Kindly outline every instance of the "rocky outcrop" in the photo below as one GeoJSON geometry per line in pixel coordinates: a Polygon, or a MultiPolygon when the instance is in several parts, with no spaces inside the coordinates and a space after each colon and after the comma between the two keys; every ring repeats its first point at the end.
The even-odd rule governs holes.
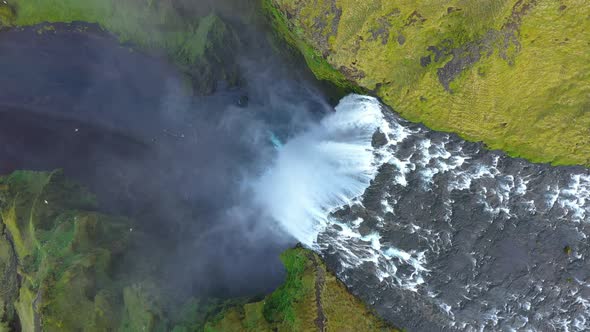
{"type": "Polygon", "coordinates": [[[118,317],[112,310],[118,306],[117,293],[111,269],[126,245],[126,236],[129,232],[124,220],[103,215],[93,212],[95,207],[94,198],[80,187],[66,181],[60,172],[46,173],[16,172],[9,176],[0,178],[0,209],[2,236],[0,240],[0,278],[3,282],[0,297],[4,312],[0,320],[5,326],[20,326],[24,331],[91,330],[110,329],[117,325],[118,317]]]}
{"type": "Polygon", "coordinates": [[[378,96],[409,120],[422,122],[436,130],[455,132],[469,140],[484,141],[490,148],[506,150],[509,154],[540,162],[590,165],[590,44],[590,7],[584,1],[548,0],[503,0],[480,2],[449,0],[434,6],[431,1],[279,0],[262,0],[277,32],[304,55],[310,68],[318,78],[328,80],[338,85],[348,84],[378,96]]]}

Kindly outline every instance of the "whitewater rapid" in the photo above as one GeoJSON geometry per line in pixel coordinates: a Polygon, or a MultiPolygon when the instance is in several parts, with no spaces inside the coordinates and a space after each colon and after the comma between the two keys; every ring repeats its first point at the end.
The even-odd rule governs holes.
{"type": "Polygon", "coordinates": [[[590,329],[590,270],[588,263],[590,224],[590,172],[583,167],[553,167],[508,157],[499,152],[486,150],[481,144],[466,142],[454,135],[433,132],[422,126],[406,122],[371,97],[352,95],[343,99],[333,114],[329,115],[318,125],[288,141],[278,150],[276,160],[259,184],[259,197],[282,227],[304,244],[322,253],[328,264],[355,293],[376,308],[379,314],[397,325],[416,331],[445,330],[475,331],[584,331],[590,329]]]}

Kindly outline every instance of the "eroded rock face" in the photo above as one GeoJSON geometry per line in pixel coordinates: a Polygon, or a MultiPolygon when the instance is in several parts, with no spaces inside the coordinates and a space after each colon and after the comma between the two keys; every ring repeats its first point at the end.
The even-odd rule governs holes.
{"type": "Polygon", "coordinates": [[[378,96],[408,119],[422,122],[434,129],[455,132],[470,140],[483,141],[491,148],[503,149],[512,155],[525,157],[534,161],[562,164],[590,164],[590,140],[586,130],[590,125],[589,99],[590,77],[590,7],[582,1],[518,0],[500,0],[470,3],[452,0],[434,4],[430,1],[409,2],[373,0],[365,1],[341,0],[265,0],[265,6],[277,30],[289,42],[301,51],[317,77],[342,85],[347,81],[378,96]],[[337,70],[331,73],[326,66],[337,70]]]}
{"type": "Polygon", "coordinates": [[[193,41],[194,45],[187,45],[179,50],[176,56],[178,64],[188,73],[195,91],[208,94],[214,92],[218,81],[224,81],[231,85],[237,84],[240,75],[234,51],[235,52],[239,49],[240,39],[232,27],[218,16],[211,14],[200,20],[196,32],[199,37],[193,41]],[[190,51],[196,52],[195,55],[190,51]]]}

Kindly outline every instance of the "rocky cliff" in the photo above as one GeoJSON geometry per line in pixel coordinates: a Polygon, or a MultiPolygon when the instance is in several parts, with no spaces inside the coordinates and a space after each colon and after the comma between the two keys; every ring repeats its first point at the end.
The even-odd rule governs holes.
{"type": "Polygon", "coordinates": [[[422,122],[436,130],[455,132],[470,140],[485,142],[491,149],[502,149],[514,156],[522,156],[534,161],[558,164],[590,164],[590,5],[584,0],[488,0],[484,1],[438,0],[407,1],[403,0],[263,0],[264,6],[279,34],[303,54],[309,66],[317,77],[345,87],[364,90],[381,98],[407,119],[422,122]]]}

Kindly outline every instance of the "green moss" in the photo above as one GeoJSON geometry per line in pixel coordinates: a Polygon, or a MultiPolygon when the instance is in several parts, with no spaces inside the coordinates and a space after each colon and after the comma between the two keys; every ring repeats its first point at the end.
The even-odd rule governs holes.
{"type": "Polygon", "coordinates": [[[7,4],[1,3],[0,4],[0,29],[5,28],[11,27],[14,23],[15,16],[13,8],[7,4]]]}
{"type": "Polygon", "coordinates": [[[50,173],[40,172],[16,172],[9,176],[0,178],[0,182],[8,188],[0,194],[1,221],[5,226],[20,265],[18,271],[21,281],[18,299],[15,306],[23,330],[32,330],[35,325],[42,325],[44,331],[78,330],[93,331],[111,330],[118,325],[117,315],[112,313],[121,311],[122,304],[116,295],[119,291],[112,275],[113,259],[121,254],[127,242],[127,220],[102,215],[91,211],[96,207],[95,198],[81,187],[66,180],[60,171],[50,173]]]}
{"type": "MultiPolygon", "coordinates": [[[[590,165],[590,140],[587,130],[590,126],[589,101],[590,83],[590,7],[582,0],[557,1],[545,0],[532,1],[500,0],[477,2],[450,0],[443,6],[435,0],[406,1],[304,0],[264,0],[279,34],[295,40],[292,44],[305,54],[310,46],[333,68],[337,68],[352,83],[370,91],[408,119],[422,122],[436,130],[455,132],[467,139],[486,143],[491,149],[501,149],[513,156],[524,157],[537,162],[590,165]],[[337,24],[333,24],[333,12],[340,12],[337,24]]],[[[340,84],[339,78],[327,78],[340,84]]]]}
{"type": "Polygon", "coordinates": [[[200,299],[192,298],[182,305],[178,311],[172,313],[172,318],[175,323],[173,330],[175,332],[203,331],[205,327],[205,323],[209,320],[219,321],[221,318],[217,315],[228,308],[244,303],[244,299],[235,299],[222,301],[214,298],[200,299]]]}
{"type": "Polygon", "coordinates": [[[36,295],[32,292],[30,286],[26,280],[20,289],[18,300],[15,304],[16,309],[20,322],[23,331],[35,331],[35,320],[36,314],[33,305],[36,295]]]}
{"type": "Polygon", "coordinates": [[[166,331],[166,327],[167,323],[158,301],[159,297],[157,293],[157,288],[151,284],[137,284],[124,289],[124,295],[125,309],[124,318],[121,331],[166,331]]]}
{"type": "Polygon", "coordinates": [[[311,283],[303,277],[308,260],[305,256],[305,252],[301,251],[288,251],[281,255],[281,259],[287,271],[287,278],[286,282],[266,299],[263,309],[264,318],[270,322],[285,322],[289,327],[295,324],[296,317],[294,305],[304,297],[306,293],[313,287],[313,283],[311,283]]]}
{"type": "Polygon", "coordinates": [[[17,319],[14,304],[18,296],[17,264],[16,255],[8,238],[4,228],[4,225],[0,223],[0,307],[0,331],[3,331],[3,326],[6,331],[8,331],[8,325],[13,321],[17,319]]]}

